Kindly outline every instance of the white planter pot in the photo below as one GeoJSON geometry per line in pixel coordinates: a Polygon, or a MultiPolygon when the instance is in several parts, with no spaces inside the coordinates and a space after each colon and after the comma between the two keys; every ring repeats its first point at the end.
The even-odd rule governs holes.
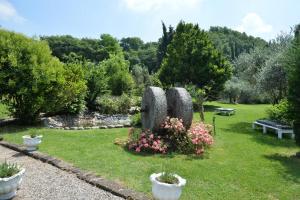
{"type": "Polygon", "coordinates": [[[25,135],[24,137],[23,135],[23,143],[26,147],[28,152],[29,151],[35,151],[40,143],[41,143],[42,136],[36,136],[35,138],[31,138],[29,135],[25,135]]]}
{"type": "Polygon", "coordinates": [[[16,192],[21,183],[23,174],[24,174],[25,170],[26,169],[21,169],[19,173],[16,174],[11,177],[5,178],[0,178],[0,200],[5,200],[13,198],[16,194],[16,192]]]}
{"type": "Polygon", "coordinates": [[[185,186],[186,182],[186,180],[175,174],[174,176],[178,179],[179,183],[177,184],[171,184],[163,183],[158,181],[157,178],[162,175],[162,173],[158,173],[158,174],[155,173],[150,176],[150,179],[152,183],[152,193],[155,199],[160,200],[178,200],[180,197],[182,191],[182,187],[185,186]]]}

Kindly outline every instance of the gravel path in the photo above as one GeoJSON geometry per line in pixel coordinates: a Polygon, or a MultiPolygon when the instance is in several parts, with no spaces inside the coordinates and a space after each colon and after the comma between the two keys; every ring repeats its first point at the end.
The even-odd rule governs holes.
{"type": "Polygon", "coordinates": [[[80,200],[91,200],[95,199],[100,200],[121,200],[122,198],[115,196],[108,192],[104,191],[85,182],[79,179],[74,175],[67,172],[61,170],[53,166],[34,159],[25,155],[12,150],[6,148],[0,145],[0,162],[3,162],[5,159],[9,162],[17,163],[26,168],[26,171],[20,188],[17,193],[17,195],[14,200],[80,200]]]}

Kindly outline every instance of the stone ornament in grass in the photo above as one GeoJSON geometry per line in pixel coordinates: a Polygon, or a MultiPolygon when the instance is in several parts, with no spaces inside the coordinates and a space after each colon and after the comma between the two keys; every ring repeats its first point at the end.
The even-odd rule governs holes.
{"type": "Polygon", "coordinates": [[[23,139],[23,143],[26,147],[26,150],[29,151],[33,151],[37,150],[38,146],[42,141],[42,137],[44,136],[40,135],[32,134],[30,135],[26,135],[22,137],[23,139]]]}
{"type": "Polygon", "coordinates": [[[163,122],[167,115],[167,103],[166,96],[164,90],[158,87],[147,87],[143,95],[141,108],[142,124],[143,129],[146,130],[148,129],[153,131],[157,131],[160,127],[161,123],[163,122]]]}
{"type": "Polygon", "coordinates": [[[183,124],[186,129],[189,129],[192,123],[193,115],[193,105],[191,96],[188,91],[184,88],[175,87],[167,90],[166,95],[167,99],[168,111],[168,116],[172,118],[176,118],[181,119],[183,120],[183,124]]]}
{"type": "Polygon", "coordinates": [[[19,187],[21,183],[24,172],[25,174],[25,169],[19,167],[18,165],[14,164],[10,164],[6,162],[5,162],[1,164],[0,165],[0,200],[4,200],[11,199],[16,195],[17,190],[19,187]]]}
{"type": "Polygon", "coordinates": [[[154,199],[159,200],[178,200],[180,197],[182,192],[182,188],[186,185],[186,180],[176,174],[166,173],[167,172],[163,172],[161,173],[157,173],[159,174],[154,173],[150,176],[150,180],[152,183],[152,192],[154,199]]]}

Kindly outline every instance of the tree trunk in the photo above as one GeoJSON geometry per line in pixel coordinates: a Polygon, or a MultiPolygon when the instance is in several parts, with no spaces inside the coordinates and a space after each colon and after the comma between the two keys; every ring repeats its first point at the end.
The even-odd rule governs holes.
{"type": "Polygon", "coordinates": [[[204,114],[204,108],[202,100],[199,104],[199,109],[200,119],[203,123],[205,121],[204,114]]]}

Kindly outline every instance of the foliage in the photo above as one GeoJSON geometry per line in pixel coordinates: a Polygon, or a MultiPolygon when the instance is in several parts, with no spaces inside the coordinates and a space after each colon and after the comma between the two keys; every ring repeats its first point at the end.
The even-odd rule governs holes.
{"type": "Polygon", "coordinates": [[[205,152],[205,148],[207,148],[213,144],[212,130],[212,126],[207,124],[202,123],[198,124],[194,124],[189,130],[184,129],[183,123],[181,119],[167,117],[165,121],[162,126],[162,127],[166,133],[164,140],[167,142],[169,149],[173,149],[174,151],[178,151],[185,154],[194,153],[197,155],[201,155],[205,152]]]}
{"type": "Polygon", "coordinates": [[[61,95],[67,100],[65,104],[61,110],[59,111],[62,112],[72,114],[76,114],[85,109],[85,100],[87,88],[86,83],[84,71],[81,64],[79,63],[68,63],[64,65],[65,73],[64,72],[65,83],[62,88],[63,88],[62,94],[61,95]]]}
{"type": "Polygon", "coordinates": [[[20,170],[18,166],[19,165],[14,164],[10,164],[5,161],[4,163],[0,164],[0,178],[4,178],[11,177],[19,172],[20,170]]]}
{"type": "Polygon", "coordinates": [[[237,103],[238,100],[241,93],[242,86],[237,77],[231,77],[233,78],[226,82],[224,92],[223,90],[223,95],[227,98],[229,99],[229,103],[237,103]]]}
{"type": "Polygon", "coordinates": [[[152,71],[154,72],[158,71],[158,70],[160,67],[165,56],[166,56],[167,50],[168,45],[170,44],[173,38],[174,32],[175,32],[173,27],[171,26],[170,25],[168,31],[164,23],[162,22],[163,35],[162,36],[159,40],[159,44],[157,50],[157,63],[156,68],[152,71]]]}
{"type": "Polygon", "coordinates": [[[144,152],[159,153],[163,153],[163,154],[167,152],[168,148],[167,146],[161,138],[161,136],[157,136],[152,133],[148,130],[141,132],[137,138],[136,140],[136,137],[134,133],[134,129],[130,129],[129,132],[129,137],[128,135],[129,141],[128,139],[127,146],[128,148],[136,151],[137,152],[144,152]]]}
{"type": "Polygon", "coordinates": [[[6,105],[1,103],[0,101],[0,119],[7,118],[8,118],[10,114],[6,105]]]}
{"type": "Polygon", "coordinates": [[[180,152],[181,153],[188,154],[193,153],[197,155],[201,155],[204,153],[204,149],[209,146],[213,144],[213,139],[211,135],[212,131],[212,126],[207,125],[203,124],[198,124],[194,126],[189,130],[186,130],[183,125],[183,121],[180,119],[167,117],[164,122],[161,126],[161,130],[156,133],[153,133],[149,130],[145,130],[138,134],[133,128],[129,132],[129,138],[126,147],[137,152],[142,152],[140,151],[155,153],[180,152]]]}
{"type": "Polygon", "coordinates": [[[81,69],[76,66],[65,66],[52,56],[49,48],[46,43],[31,39],[19,34],[3,30],[0,30],[0,55],[1,59],[0,64],[0,94],[4,101],[8,106],[13,116],[22,120],[28,124],[36,120],[41,112],[58,112],[63,110],[77,112],[79,111],[78,104],[85,93],[85,83],[82,77],[81,69]]]}
{"type": "Polygon", "coordinates": [[[268,94],[273,104],[279,103],[280,100],[286,96],[287,88],[287,74],[282,63],[280,63],[279,59],[276,55],[267,60],[267,61],[264,68],[260,71],[258,79],[258,84],[260,88],[260,92],[261,91],[268,94]]]}
{"type": "Polygon", "coordinates": [[[193,149],[195,150],[195,154],[198,155],[200,155],[204,153],[205,149],[206,148],[212,145],[214,142],[212,135],[212,126],[206,124],[200,123],[195,125],[188,131],[188,135],[191,140],[193,145],[193,149]]]}
{"type": "Polygon", "coordinates": [[[64,62],[69,62],[69,56],[75,56],[84,60],[89,60],[89,61],[97,63],[109,58],[109,54],[118,54],[122,52],[122,49],[119,44],[117,40],[108,34],[102,34],[100,39],[93,39],[83,38],[81,39],[75,38],[69,35],[59,36],[47,36],[41,37],[41,39],[47,41],[52,51],[52,54],[64,62]]]}
{"type": "Polygon", "coordinates": [[[130,73],[129,72],[129,64],[124,58],[122,55],[111,55],[111,57],[100,64],[105,70],[105,76],[108,77],[108,89],[112,91],[112,95],[121,95],[124,93],[129,93],[133,87],[134,82],[132,77],[130,73]]]}
{"type": "Polygon", "coordinates": [[[179,180],[175,177],[173,173],[165,172],[163,172],[161,176],[157,177],[157,181],[164,183],[171,184],[178,184],[179,182],[179,180]]]}
{"type": "Polygon", "coordinates": [[[132,124],[134,127],[141,127],[142,126],[141,115],[142,114],[138,113],[136,114],[135,114],[131,116],[132,124]]]}
{"type": "Polygon", "coordinates": [[[288,83],[289,87],[288,94],[288,100],[290,104],[290,112],[294,121],[294,127],[296,138],[296,142],[299,146],[300,144],[300,114],[299,116],[300,110],[300,86],[299,88],[300,82],[300,25],[295,26],[295,37],[293,41],[292,45],[289,50],[287,55],[287,59],[285,64],[287,69],[288,69],[288,83]]]}
{"type": "Polygon", "coordinates": [[[288,124],[292,125],[292,120],[289,111],[290,106],[288,101],[286,100],[288,99],[284,99],[279,102],[279,103],[274,105],[267,110],[268,117],[273,120],[278,121],[282,123],[288,124]]]}
{"type": "Polygon", "coordinates": [[[133,104],[132,99],[125,93],[120,96],[103,95],[102,96],[97,98],[96,103],[96,109],[99,111],[104,114],[127,114],[130,108],[133,104]]]}
{"type": "Polygon", "coordinates": [[[87,82],[87,87],[88,89],[87,94],[85,99],[86,99],[87,106],[91,109],[94,109],[95,107],[97,97],[101,96],[102,95],[108,91],[107,79],[105,70],[106,69],[99,64],[97,65],[90,63],[89,64],[85,66],[85,74],[87,82]]]}
{"type": "Polygon", "coordinates": [[[207,95],[207,91],[209,91],[209,88],[205,87],[205,89],[198,88],[194,85],[190,85],[192,84],[185,86],[188,91],[191,95],[193,100],[193,109],[199,111],[201,121],[205,121],[204,112],[204,107],[203,105],[205,101],[206,101],[208,97],[207,95]]]}
{"type": "Polygon", "coordinates": [[[215,26],[217,27],[210,27],[209,32],[209,36],[217,49],[221,52],[229,59],[232,61],[239,57],[240,53],[248,53],[253,49],[259,47],[265,47],[269,44],[266,41],[260,38],[256,38],[245,33],[241,33],[237,31],[229,29],[230,28],[225,27],[221,27],[215,26]]]}
{"type": "Polygon", "coordinates": [[[224,97],[231,96],[228,94],[233,92],[240,95],[233,95],[239,98],[236,100],[240,103],[264,103],[268,102],[277,103],[287,94],[287,73],[284,65],[285,55],[287,50],[291,43],[291,35],[282,33],[283,34],[278,35],[276,39],[270,41],[267,47],[262,46],[258,46],[252,49],[247,54],[246,52],[242,53],[233,61],[234,71],[234,76],[228,83],[225,94],[223,93],[224,97]]]}
{"type": "Polygon", "coordinates": [[[221,91],[222,91],[225,83],[231,76],[231,64],[215,49],[206,32],[199,29],[198,25],[189,24],[182,21],[177,26],[177,27],[172,40],[168,47],[166,56],[159,71],[159,78],[165,86],[170,86],[178,83],[182,85],[191,84],[195,85],[200,89],[209,88],[207,95],[213,98],[221,91]]]}

